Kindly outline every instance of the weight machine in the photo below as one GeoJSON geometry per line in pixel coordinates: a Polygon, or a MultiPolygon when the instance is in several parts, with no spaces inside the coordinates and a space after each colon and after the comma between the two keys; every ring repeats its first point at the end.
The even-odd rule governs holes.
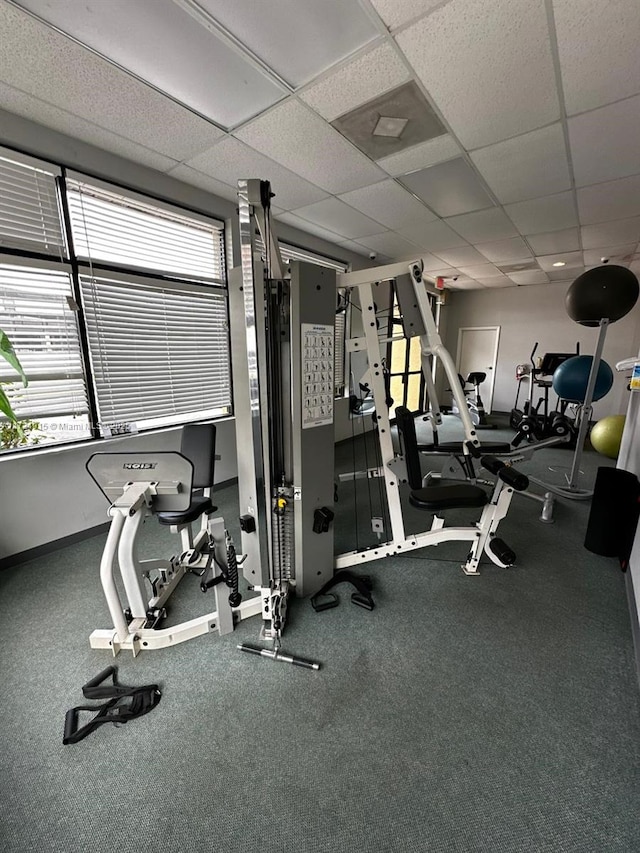
{"type": "Polygon", "coordinates": [[[394,450],[373,291],[374,283],[395,280],[406,336],[420,335],[423,371],[430,397],[436,399],[430,358],[439,357],[447,372],[465,430],[464,455],[482,453],[452,360],[438,336],[419,260],[343,274],[302,261],[283,264],[271,218],[271,189],[267,181],[241,180],[238,187],[241,265],[229,271],[229,297],[242,556],[236,561],[255,596],[240,604],[229,558],[229,539],[222,519],[211,517],[215,508],[209,506],[190,518],[192,474],[189,460],[179,454],[95,454],[87,467],[111,503],[112,522],[101,566],[101,579],[115,628],[92,634],[91,645],[101,648],[141,650],[168,646],[211,631],[230,633],[236,621],[261,613],[263,647],[241,643],[240,650],[317,670],[319,664],[282,653],[281,644],[290,595],[313,596],[352,566],[446,541],[469,541],[469,551],[463,570],[476,575],[483,552],[498,566],[511,566],[516,556],[496,535],[498,523],[506,516],[513,492],[527,487],[528,479],[500,461],[486,456],[482,463],[497,477],[491,493],[470,483],[449,483],[423,487],[414,477],[419,458],[414,429],[402,432],[402,453],[394,450]],[[334,556],[334,331],[337,295],[356,291],[363,316],[363,335],[349,341],[349,349],[366,353],[368,369],[364,380],[371,388],[381,465],[366,476],[376,476],[383,484],[390,530],[381,526],[379,544],[334,556]],[[186,572],[204,569],[212,572],[204,587],[215,587],[216,611],[172,628],[159,628],[164,604],[186,572]],[[151,514],[179,514],[172,528],[183,536],[184,553],[168,561],[138,561],[135,545],[141,519],[151,514]],[[410,504],[433,515],[429,531],[406,533],[400,491],[405,482],[411,487],[410,504]],[[446,528],[441,512],[454,508],[481,508],[481,519],[472,526],[446,528]],[[112,576],[116,550],[129,607],[124,611],[112,576]],[[195,540],[186,525],[201,516],[201,530],[195,540]],[[261,237],[264,255],[256,250],[256,230],[261,237]],[[233,587],[232,596],[222,595],[223,582],[233,587]]]}

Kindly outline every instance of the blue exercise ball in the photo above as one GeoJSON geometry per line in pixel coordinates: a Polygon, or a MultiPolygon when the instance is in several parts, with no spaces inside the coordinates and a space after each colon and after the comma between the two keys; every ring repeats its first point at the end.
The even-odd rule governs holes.
{"type": "MultiPolygon", "coordinates": [[[[593,359],[591,355],[582,355],[572,357],[561,364],[554,373],[552,383],[554,392],[562,399],[572,402],[580,403],[584,402],[588,381],[593,359]]],[[[599,367],[592,401],[596,401],[607,395],[613,384],[613,372],[611,368],[605,361],[601,359],[599,367]]]]}

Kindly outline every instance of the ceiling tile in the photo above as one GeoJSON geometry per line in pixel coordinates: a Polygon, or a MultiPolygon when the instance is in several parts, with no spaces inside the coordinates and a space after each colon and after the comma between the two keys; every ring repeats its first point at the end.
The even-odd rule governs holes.
{"type": "Polygon", "coordinates": [[[493,208],[446,219],[447,223],[470,242],[474,243],[502,239],[517,235],[518,231],[510,220],[500,208],[493,208]]]}
{"type": "Polygon", "coordinates": [[[276,219],[300,230],[300,231],[312,234],[334,244],[344,241],[344,236],[324,228],[316,224],[302,218],[290,212],[285,213],[277,216],[276,219]]]}
{"type": "Polygon", "coordinates": [[[368,215],[388,228],[393,229],[419,222],[436,220],[436,216],[407,191],[392,180],[386,180],[376,184],[349,192],[340,196],[344,202],[368,215]]]}
{"type": "Polygon", "coordinates": [[[363,256],[368,256],[369,252],[363,245],[354,241],[348,240],[341,240],[338,245],[351,251],[363,256]]]}
{"type": "Polygon", "coordinates": [[[451,290],[483,290],[484,286],[480,283],[472,279],[466,280],[459,278],[455,281],[447,282],[446,287],[451,290]]]}
{"type": "Polygon", "coordinates": [[[523,240],[518,237],[505,240],[494,242],[479,244],[476,247],[487,260],[499,263],[523,260],[531,257],[531,253],[523,240]]]}
{"type": "Polygon", "coordinates": [[[501,276],[501,274],[497,267],[488,263],[481,263],[481,264],[469,266],[464,265],[458,267],[460,272],[469,277],[477,280],[481,280],[501,276]]]}
{"type": "MultiPolygon", "coordinates": [[[[453,267],[444,264],[440,261],[441,267],[435,270],[425,271],[427,278],[431,279],[435,282],[436,278],[441,277],[445,279],[449,279],[459,274],[453,267]]],[[[424,258],[424,255],[420,256],[424,258]]]]}
{"type": "Polygon", "coordinates": [[[166,156],[120,136],[59,108],[44,102],[35,97],[0,83],[0,108],[24,117],[69,136],[76,140],[90,144],[135,162],[163,172],[167,171],[177,164],[177,160],[166,156]]]}
{"type": "Polygon", "coordinates": [[[0,79],[6,84],[38,98],[109,131],[146,147],[152,145],[157,152],[178,161],[184,160],[205,147],[209,147],[223,133],[208,122],[69,39],[16,8],[4,3],[0,6],[0,31],[2,35],[2,49],[0,53],[0,79]]]}
{"type": "Polygon", "coordinates": [[[554,264],[562,261],[566,266],[560,269],[567,270],[577,267],[583,266],[583,259],[582,252],[578,251],[574,252],[566,252],[537,257],[537,261],[541,269],[547,271],[556,271],[554,264]]]}
{"type": "Polygon", "coordinates": [[[531,258],[520,260],[514,260],[507,262],[497,264],[499,270],[506,275],[511,275],[512,273],[524,271],[536,270],[536,271],[540,269],[536,259],[529,257],[531,258]]]}
{"type": "MultiPolygon", "coordinates": [[[[286,90],[244,59],[242,55],[200,24],[170,0],[114,0],[85,0],[81,3],[70,3],[66,0],[20,0],[20,5],[33,11],[62,30],[181,102],[225,127],[230,127],[257,114],[283,97],[286,90]]],[[[40,62],[44,68],[48,64],[39,56],[40,62]]],[[[33,44],[30,50],[38,52],[33,44]]]]}
{"type": "Polygon", "coordinates": [[[512,273],[508,276],[516,285],[527,285],[540,284],[549,282],[549,279],[546,273],[541,270],[532,270],[530,271],[525,271],[512,273]]]}
{"type": "Polygon", "coordinates": [[[564,229],[578,224],[578,220],[575,202],[572,192],[564,192],[531,200],[505,205],[505,211],[514,222],[522,234],[528,235],[564,229]]]}
{"type": "Polygon", "coordinates": [[[633,256],[637,246],[637,241],[631,244],[612,246],[602,248],[585,250],[583,253],[585,266],[600,265],[603,257],[608,258],[610,263],[621,263],[622,261],[629,262],[633,256]]]}
{"type": "MultiPolygon", "coordinates": [[[[568,125],[574,175],[577,186],[583,186],[640,173],[640,95],[599,109],[592,112],[569,119],[568,125]]],[[[638,74],[640,78],[640,54],[638,60],[638,74]]]]}
{"type": "Polygon", "coordinates": [[[443,263],[441,259],[432,254],[423,252],[421,255],[424,267],[424,271],[430,273],[436,272],[439,274],[443,274],[443,263]]]}
{"type": "Polygon", "coordinates": [[[443,162],[459,156],[461,152],[460,147],[450,135],[446,134],[384,158],[378,161],[378,165],[393,176],[398,176],[443,162]]]}
{"type": "Polygon", "coordinates": [[[462,246],[462,247],[440,250],[436,254],[446,263],[458,268],[462,266],[468,266],[476,264],[482,264],[485,260],[477,250],[470,246],[462,246]]]}
{"type": "Polygon", "coordinates": [[[403,24],[426,13],[441,2],[443,0],[371,0],[372,4],[389,29],[394,29],[403,24]]]}
{"type": "Polygon", "coordinates": [[[295,0],[295,3],[241,2],[225,0],[198,0],[201,6],[269,66],[294,87],[303,84],[370,41],[378,35],[376,27],[356,0],[323,0],[322,4],[314,0],[295,0]]]}
{"type": "Polygon", "coordinates": [[[581,231],[583,249],[589,249],[636,242],[640,241],[640,217],[635,217],[628,219],[618,220],[594,225],[582,226],[581,231]]]}
{"type": "Polygon", "coordinates": [[[492,190],[501,202],[506,203],[529,199],[570,188],[571,183],[562,126],[558,123],[491,146],[475,152],[470,156],[492,190]]]}
{"type": "Polygon", "coordinates": [[[510,280],[507,276],[503,276],[505,277],[487,280],[481,282],[486,289],[495,288],[516,287],[515,283],[510,280]]]}
{"type": "Polygon", "coordinates": [[[543,255],[578,250],[581,248],[578,228],[565,229],[565,230],[536,235],[527,237],[527,241],[536,255],[543,255]]]}
{"type": "Polygon", "coordinates": [[[381,94],[398,86],[408,79],[410,75],[405,64],[389,42],[385,42],[344,65],[299,93],[299,97],[326,119],[330,121],[381,94]]]}
{"type": "Polygon", "coordinates": [[[352,239],[363,237],[380,232],[380,224],[336,198],[328,198],[313,204],[308,205],[295,210],[295,215],[340,235],[343,239],[347,238],[352,239]]]}
{"type": "Polygon", "coordinates": [[[170,176],[212,193],[220,197],[228,200],[237,203],[237,189],[214,178],[189,167],[181,163],[169,172],[170,176]]]}
{"type": "Polygon", "coordinates": [[[598,223],[640,215],[640,174],[597,185],[578,189],[577,194],[579,214],[581,223],[585,225],[598,223]]]}
{"type": "Polygon", "coordinates": [[[439,216],[446,217],[493,206],[492,200],[469,165],[461,157],[447,162],[405,175],[401,179],[402,183],[412,192],[427,203],[439,216]]]}
{"type": "Polygon", "coordinates": [[[383,254],[391,258],[413,258],[419,256],[419,252],[414,245],[397,234],[390,231],[384,233],[364,238],[361,241],[367,248],[383,254]]]}
{"type": "Polygon", "coordinates": [[[399,229],[400,234],[414,243],[421,248],[431,252],[436,252],[443,249],[467,245],[466,241],[445,223],[440,220],[424,223],[416,223],[399,229]]]}
{"type": "Polygon", "coordinates": [[[511,286],[514,284],[508,276],[500,274],[501,275],[492,276],[485,278],[478,278],[477,280],[486,287],[506,287],[511,286]]]}
{"type": "Polygon", "coordinates": [[[270,180],[275,196],[275,204],[285,210],[289,210],[318,201],[327,197],[327,193],[233,137],[229,136],[187,162],[189,166],[234,187],[241,178],[258,178],[270,180]]]}
{"type": "Polygon", "coordinates": [[[584,270],[584,266],[578,266],[576,267],[568,267],[548,270],[546,271],[550,281],[569,284],[577,278],[584,270]]]}
{"type": "Polygon", "coordinates": [[[467,149],[478,148],[556,121],[560,115],[544,3],[527,0],[453,0],[397,35],[396,40],[457,137],[467,149]]]}
{"type": "Polygon", "coordinates": [[[383,179],[386,175],[321,118],[296,100],[292,98],[256,119],[233,134],[238,138],[320,187],[334,193],[343,192],[371,184],[383,179]]]}
{"type": "Polygon", "coordinates": [[[636,0],[617,0],[606,2],[599,0],[554,0],[553,7],[566,109],[569,115],[588,110],[640,92],[640,77],[638,73],[638,35],[640,31],[640,3],[636,0]],[[606,58],[610,61],[599,61],[606,58]]]}

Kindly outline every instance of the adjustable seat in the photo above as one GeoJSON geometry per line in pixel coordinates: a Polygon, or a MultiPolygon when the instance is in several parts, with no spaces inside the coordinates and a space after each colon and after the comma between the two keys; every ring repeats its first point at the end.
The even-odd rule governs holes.
{"type": "Polygon", "coordinates": [[[470,484],[460,483],[424,487],[419,489],[412,490],[409,497],[410,504],[417,508],[434,512],[457,508],[476,508],[485,506],[489,500],[487,493],[481,487],[470,484]]]}
{"type": "Polygon", "coordinates": [[[180,526],[194,522],[204,514],[208,515],[218,510],[213,506],[210,495],[210,491],[214,481],[216,430],[215,424],[185,424],[182,431],[181,446],[181,454],[192,462],[194,471],[191,502],[188,508],[181,512],[159,512],[155,514],[160,524],[180,526]],[[193,493],[199,489],[204,489],[204,494],[200,495],[193,493]]]}
{"type": "Polygon", "coordinates": [[[422,478],[419,453],[416,434],[414,415],[405,407],[398,406],[396,410],[396,421],[403,449],[409,485],[412,489],[409,500],[414,507],[434,512],[443,511],[448,509],[485,507],[489,500],[488,494],[481,487],[467,483],[453,482],[432,486],[422,487],[422,478]]]}

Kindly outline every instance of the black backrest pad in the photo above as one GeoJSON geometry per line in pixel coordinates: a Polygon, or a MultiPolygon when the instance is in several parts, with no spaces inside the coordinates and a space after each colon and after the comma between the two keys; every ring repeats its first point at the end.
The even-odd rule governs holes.
{"type": "Polygon", "coordinates": [[[181,445],[181,452],[192,462],[194,469],[193,488],[206,488],[212,486],[214,482],[216,428],[214,424],[193,423],[183,426],[181,445]]]}
{"type": "Polygon", "coordinates": [[[409,484],[412,489],[419,489],[422,485],[422,479],[420,459],[416,434],[414,416],[406,407],[398,406],[395,410],[396,422],[401,441],[401,446],[406,465],[409,484]]]}

